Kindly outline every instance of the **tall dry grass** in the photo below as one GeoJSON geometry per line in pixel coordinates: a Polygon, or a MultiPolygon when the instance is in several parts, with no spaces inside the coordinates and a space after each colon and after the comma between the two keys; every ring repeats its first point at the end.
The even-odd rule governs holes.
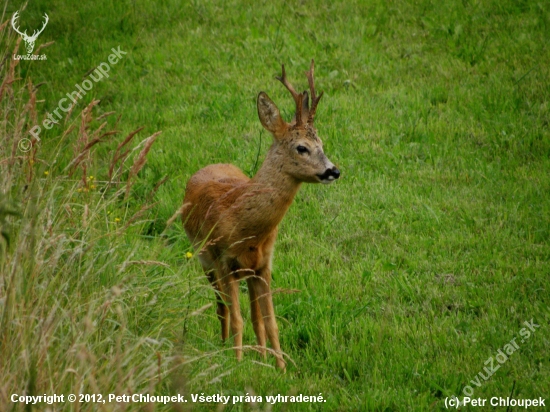
{"type": "MultiPolygon", "coordinates": [[[[20,39],[7,32],[5,22],[0,33],[2,44],[6,45],[0,65],[0,112],[0,249],[0,410],[31,410],[24,405],[11,403],[12,394],[26,395],[136,393],[164,394],[183,391],[182,357],[177,354],[174,342],[167,340],[162,326],[144,325],[144,312],[149,313],[163,287],[179,287],[183,300],[191,291],[191,285],[181,277],[181,271],[157,259],[154,250],[147,251],[132,234],[139,230],[154,205],[154,193],[166,179],[161,180],[142,203],[132,207],[126,202],[159,132],[133,144],[142,127],[119,139],[118,129],[120,117],[112,122],[113,112],[98,114],[98,101],[94,100],[80,111],[72,110],[62,124],[56,125],[57,137],[47,144],[30,139],[30,146],[22,148],[20,141],[31,136],[27,132],[40,121],[39,88],[30,78],[19,79],[18,62],[9,57],[20,48],[20,39]],[[144,276],[150,268],[162,269],[162,277],[153,281],[144,276]],[[103,145],[113,151],[112,157],[98,156],[96,149],[103,145]],[[116,217],[123,210],[123,217],[116,217]]],[[[35,410],[180,410],[180,405],[79,403],[73,404],[37,405],[35,410]]]]}

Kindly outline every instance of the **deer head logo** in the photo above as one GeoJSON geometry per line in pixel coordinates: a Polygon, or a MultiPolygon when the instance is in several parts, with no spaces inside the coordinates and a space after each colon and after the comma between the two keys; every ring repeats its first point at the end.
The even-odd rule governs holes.
{"type": "Polygon", "coordinates": [[[12,26],[15,31],[20,34],[25,42],[27,53],[31,54],[34,48],[36,39],[42,32],[45,28],[49,20],[48,16],[45,12],[44,16],[45,20],[41,29],[38,31],[35,30],[32,36],[27,35],[27,32],[21,32],[16,25],[16,21],[19,17],[19,13],[15,12],[11,20],[12,26]]]}

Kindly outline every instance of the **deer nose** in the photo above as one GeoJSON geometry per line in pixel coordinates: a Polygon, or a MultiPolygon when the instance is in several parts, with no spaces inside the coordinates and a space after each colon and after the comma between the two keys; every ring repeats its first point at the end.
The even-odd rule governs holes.
{"type": "Polygon", "coordinates": [[[322,175],[318,175],[318,176],[322,183],[330,183],[339,178],[340,176],[340,172],[334,165],[333,167],[326,169],[324,173],[322,175]]]}

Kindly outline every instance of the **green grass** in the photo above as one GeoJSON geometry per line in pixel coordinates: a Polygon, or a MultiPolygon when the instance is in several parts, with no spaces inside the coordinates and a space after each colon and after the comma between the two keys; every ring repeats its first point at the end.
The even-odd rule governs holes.
{"type": "MultiPolygon", "coordinates": [[[[0,161],[11,157],[12,143],[33,126],[32,115],[24,113],[26,81],[45,82],[38,90],[36,109],[40,120],[117,46],[128,53],[81,102],[67,122],[43,133],[34,164],[23,153],[19,163],[0,162],[0,222],[12,241],[3,247],[0,277],[0,410],[24,410],[8,401],[12,393],[195,393],[235,395],[324,395],[326,404],[277,405],[272,410],[441,410],[446,396],[461,395],[466,384],[474,387],[474,398],[508,397],[533,398],[550,396],[550,295],[547,284],[550,271],[550,29],[550,8],[547,3],[522,1],[370,2],[181,2],[171,1],[72,2],[35,0],[20,16],[21,28],[38,26],[45,11],[51,20],[36,43],[56,42],[43,50],[48,60],[18,64],[13,96],[4,95],[0,161]],[[187,179],[200,168],[215,162],[233,163],[253,175],[272,140],[258,122],[254,100],[260,90],[267,92],[290,119],[293,100],[275,78],[284,62],[291,81],[303,89],[310,58],[315,58],[317,89],[325,91],[315,120],[328,157],[342,170],[342,178],[332,186],[304,185],[281,225],[274,260],[274,287],[299,291],[274,295],[282,347],[292,359],[285,374],[264,365],[254,352],[245,352],[242,363],[236,363],[229,344],[222,345],[214,308],[196,311],[215,299],[197,261],[184,256],[191,249],[179,220],[167,228],[165,224],[181,205],[187,179]],[[93,118],[114,110],[106,126],[122,132],[93,147],[85,174],[97,177],[97,190],[79,193],[81,172],[66,176],[78,132],[62,135],[92,99],[100,99],[93,118]],[[131,154],[119,177],[123,182],[112,188],[105,180],[116,144],[139,126],[146,126],[131,145],[162,129],[125,200],[124,186],[137,149],[131,154]],[[540,326],[479,389],[472,384],[490,356],[517,336],[531,318],[540,326]],[[170,178],[152,196],[147,196],[165,175],[170,178]],[[124,228],[144,205],[152,206],[124,228]],[[12,208],[21,215],[2,218],[12,208]]],[[[2,53],[11,53],[16,38],[7,27],[0,37],[2,53]]],[[[247,308],[244,344],[256,343],[247,308]]],[[[111,405],[112,410],[141,410],[143,404],[111,405]]],[[[21,6],[13,1],[8,3],[4,22],[21,6]]],[[[256,405],[237,404],[225,410],[256,410],[256,405]]],[[[242,292],[241,307],[248,308],[248,297],[242,292]]],[[[82,404],[80,410],[97,410],[93,404],[82,404]]],[[[212,410],[212,405],[195,405],[196,410],[212,410]]],[[[171,410],[170,406],[157,405],[151,410],[171,410]]],[[[93,131],[101,121],[90,122],[93,131]]]]}

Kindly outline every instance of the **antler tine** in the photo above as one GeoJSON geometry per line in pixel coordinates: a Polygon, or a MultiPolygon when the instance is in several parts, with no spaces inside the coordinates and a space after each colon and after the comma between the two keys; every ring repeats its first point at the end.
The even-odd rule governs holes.
{"type": "Polygon", "coordinates": [[[312,103],[311,107],[309,111],[309,114],[307,122],[313,124],[315,114],[318,103],[323,95],[324,91],[317,97],[315,92],[314,83],[314,61],[312,58],[310,69],[306,74],[308,81],[311,95],[312,103]]]}
{"type": "Polygon", "coordinates": [[[45,12],[44,17],[45,15],[45,20],[42,27],[39,31],[35,30],[33,34],[33,37],[37,36],[42,33],[46,26],[49,20],[49,18],[47,14],[45,12]]]}
{"type": "Polygon", "coordinates": [[[16,20],[17,20],[19,16],[19,12],[17,10],[12,17],[12,26],[16,32],[22,36],[27,36],[27,32],[26,29],[24,33],[23,34],[20,30],[19,32],[18,26],[16,29],[16,20]]]}
{"type": "Polygon", "coordinates": [[[282,65],[282,77],[276,76],[276,79],[282,82],[283,84],[289,91],[292,95],[296,105],[296,115],[295,113],[296,121],[296,125],[301,125],[302,121],[301,117],[302,111],[303,95],[296,92],[292,85],[289,82],[287,78],[285,68],[283,63],[282,65]]]}

